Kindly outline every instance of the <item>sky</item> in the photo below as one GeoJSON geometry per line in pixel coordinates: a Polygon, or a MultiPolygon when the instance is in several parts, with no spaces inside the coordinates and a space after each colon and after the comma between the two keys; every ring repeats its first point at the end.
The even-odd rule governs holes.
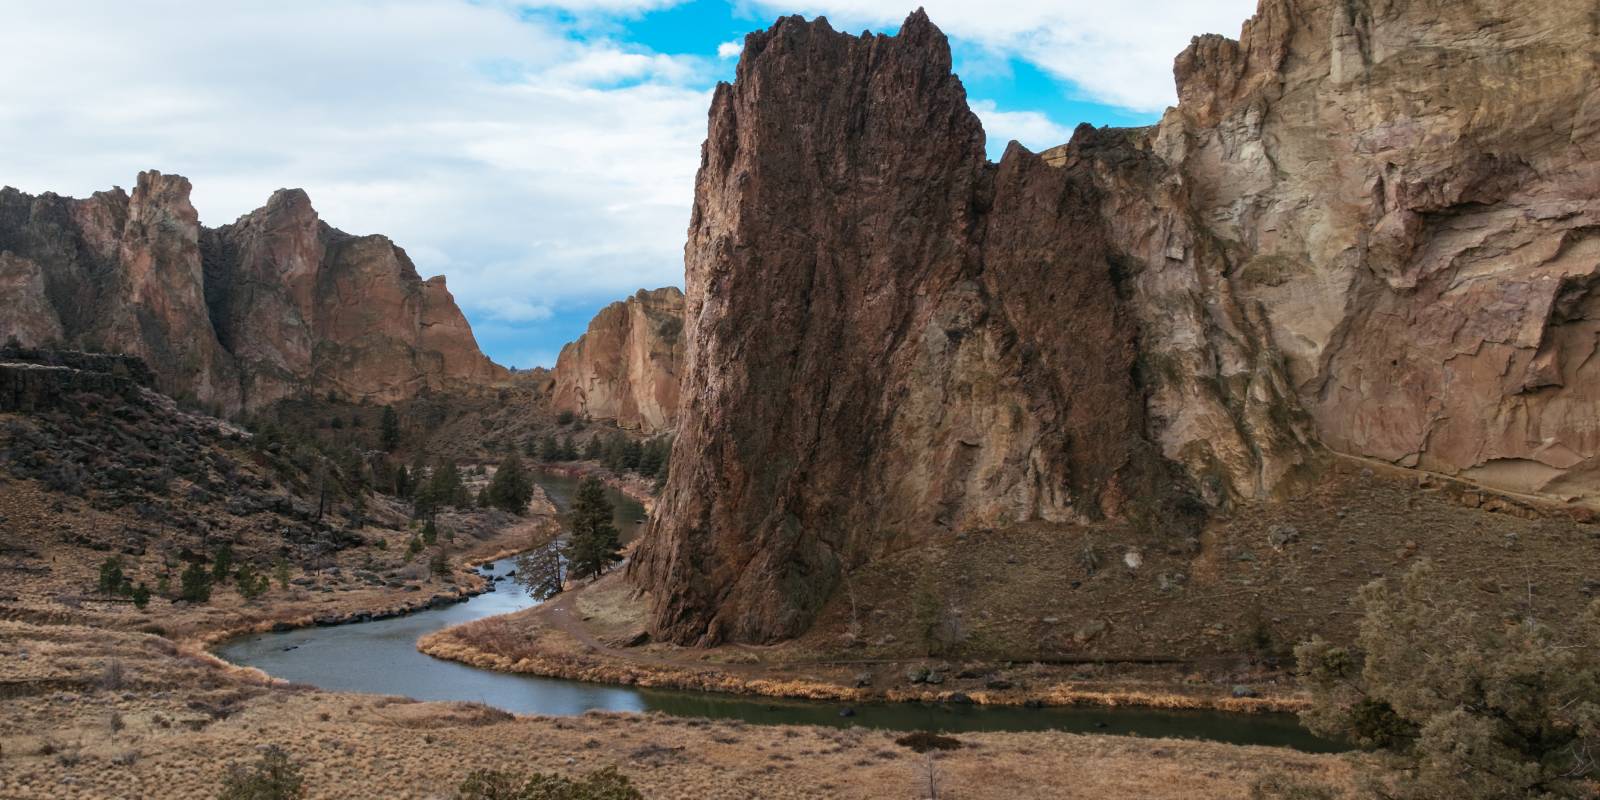
{"type": "MultiPolygon", "coordinates": [[[[217,227],[261,206],[276,188],[303,187],[325,222],[354,234],[387,234],[408,252],[423,277],[443,274],[486,353],[508,367],[552,366],[561,345],[577,337],[598,309],[639,289],[682,284],[682,252],[711,89],[733,76],[744,35],[788,14],[825,15],[838,31],[893,33],[914,5],[871,0],[233,0],[207,3],[170,0],[0,0],[0,46],[11,74],[0,85],[0,185],[80,197],[116,185],[130,187],[143,168],[188,176],[202,223],[217,227]]],[[[1064,142],[1076,125],[1152,124],[1175,98],[1170,63],[1192,36],[1207,32],[1236,36],[1256,0],[923,0],[930,17],[951,39],[954,61],[996,159],[1012,138],[1037,151],[1064,142]]]]}

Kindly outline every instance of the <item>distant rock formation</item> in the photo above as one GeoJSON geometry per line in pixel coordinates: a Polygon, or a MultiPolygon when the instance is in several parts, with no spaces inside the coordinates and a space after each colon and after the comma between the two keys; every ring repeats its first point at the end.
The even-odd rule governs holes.
{"type": "Polygon", "coordinates": [[[679,384],[684,362],[683,314],[684,294],[673,286],[650,291],[642,290],[625,300],[609,304],[594,317],[585,334],[562,349],[553,372],[552,406],[557,410],[614,421],[621,427],[654,434],[675,427],[679,403],[679,384]]]}
{"type": "Polygon", "coordinates": [[[1142,519],[1168,531],[1241,498],[1276,498],[1316,473],[1321,446],[1528,491],[1594,498],[1600,425],[1599,302],[1589,291],[1600,273],[1600,93],[1591,7],[1569,0],[1524,3],[1485,24],[1483,8],[1336,0],[1265,0],[1239,41],[1201,36],[1176,61],[1180,103],[1151,129],[1078,129],[1071,143],[1036,156],[1013,143],[998,165],[985,162],[983,132],[953,74],[946,38],[918,11],[895,36],[850,36],[793,16],[747,38],[735,81],[715,91],[686,252],[688,363],[671,475],[651,530],[628,569],[653,594],[653,633],[672,642],[769,641],[803,631],[846,570],[941,531],[1040,520],[1142,519]]]}
{"type": "Polygon", "coordinates": [[[507,373],[482,355],[441,277],[422,281],[404,252],[382,236],[354,237],[321,223],[303,191],[281,189],[266,206],[214,231],[199,226],[187,179],[152,171],[141,173],[131,197],[118,188],[80,201],[47,193],[36,198],[9,188],[0,191],[0,284],[18,299],[0,326],[0,334],[30,346],[55,342],[138,356],[150,365],[160,389],[229,411],[259,408],[298,391],[333,392],[351,399],[389,403],[425,389],[459,389],[505,381],[507,373]]]}

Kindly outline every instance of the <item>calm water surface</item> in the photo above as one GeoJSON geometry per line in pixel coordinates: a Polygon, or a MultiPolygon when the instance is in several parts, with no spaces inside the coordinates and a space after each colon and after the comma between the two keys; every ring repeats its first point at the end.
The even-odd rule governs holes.
{"type": "MultiPolygon", "coordinates": [[[[216,653],[234,663],[260,668],[273,676],[326,689],[409,696],[423,700],[473,700],[520,714],[573,715],[592,710],[640,712],[657,711],[673,715],[743,720],[755,724],[855,725],[899,730],[984,731],[1060,730],[1077,732],[1205,739],[1231,743],[1282,746],[1314,752],[1335,752],[1344,748],[1306,733],[1292,715],[1243,715],[1201,711],[1168,711],[1120,708],[1004,708],[933,704],[871,704],[851,706],[854,716],[840,716],[841,704],[619,687],[488,671],[423,655],[414,648],[418,638],[441,628],[529,607],[536,603],[512,580],[497,581],[498,590],[455,605],[388,620],[250,636],[228,641],[216,653]]],[[[644,514],[641,505],[608,489],[624,538],[632,538],[644,514]]],[[[537,479],[564,511],[578,481],[541,472],[537,479]]],[[[512,560],[491,564],[496,576],[515,568],[512,560]]]]}

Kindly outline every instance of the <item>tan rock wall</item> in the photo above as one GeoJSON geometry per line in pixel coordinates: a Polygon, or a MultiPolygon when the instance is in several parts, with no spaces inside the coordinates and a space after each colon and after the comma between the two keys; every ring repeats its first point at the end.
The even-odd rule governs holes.
{"type": "Polygon", "coordinates": [[[591,322],[585,334],[562,349],[553,373],[552,405],[559,411],[567,411],[597,419],[613,420],[622,427],[654,434],[676,426],[679,400],[679,385],[685,361],[683,329],[684,295],[673,286],[649,291],[645,290],[601,310],[591,322]]]}

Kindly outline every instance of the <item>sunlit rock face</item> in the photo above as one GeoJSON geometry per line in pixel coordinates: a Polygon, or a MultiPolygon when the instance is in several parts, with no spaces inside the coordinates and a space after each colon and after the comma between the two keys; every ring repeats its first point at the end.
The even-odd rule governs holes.
{"type": "Polygon", "coordinates": [[[353,400],[393,401],[426,389],[449,390],[496,384],[506,379],[506,372],[483,356],[441,278],[422,281],[404,252],[381,236],[353,237],[322,223],[302,190],[280,190],[261,208],[218,230],[200,227],[186,178],[142,172],[131,196],[118,188],[81,200],[46,194],[35,198],[8,188],[0,192],[0,283],[19,299],[0,325],[0,333],[26,344],[58,343],[139,356],[149,364],[162,390],[226,411],[257,408],[298,392],[331,392],[353,400]]]}
{"type": "Polygon", "coordinates": [[[677,642],[768,641],[802,632],[846,570],[941,531],[1026,521],[1142,518],[1179,529],[1195,514],[1244,498],[1279,498],[1315,475],[1324,448],[1470,477],[1498,487],[1568,496],[1593,496],[1600,385],[1590,374],[1600,319],[1589,289],[1600,266],[1600,112],[1591,6],[1575,2],[1443,4],[1266,0],[1238,41],[1203,35],[1176,59],[1180,104],[1150,129],[1080,129],[1070,143],[1035,156],[1014,144],[992,165],[941,34],[919,11],[893,37],[837,34],[824,22],[789,18],[748,38],[735,81],[714,93],[686,252],[686,363],[671,476],[652,528],[629,572],[652,595],[654,633],[677,642]]]}
{"type": "Polygon", "coordinates": [[[640,291],[628,299],[608,305],[592,319],[585,334],[562,349],[553,373],[552,405],[556,410],[615,422],[621,427],[648,433],[661,432],[675,427],[679,403],[679,386],[685,359],[683,329],[684,295],[676,287],[640,291]]]}

